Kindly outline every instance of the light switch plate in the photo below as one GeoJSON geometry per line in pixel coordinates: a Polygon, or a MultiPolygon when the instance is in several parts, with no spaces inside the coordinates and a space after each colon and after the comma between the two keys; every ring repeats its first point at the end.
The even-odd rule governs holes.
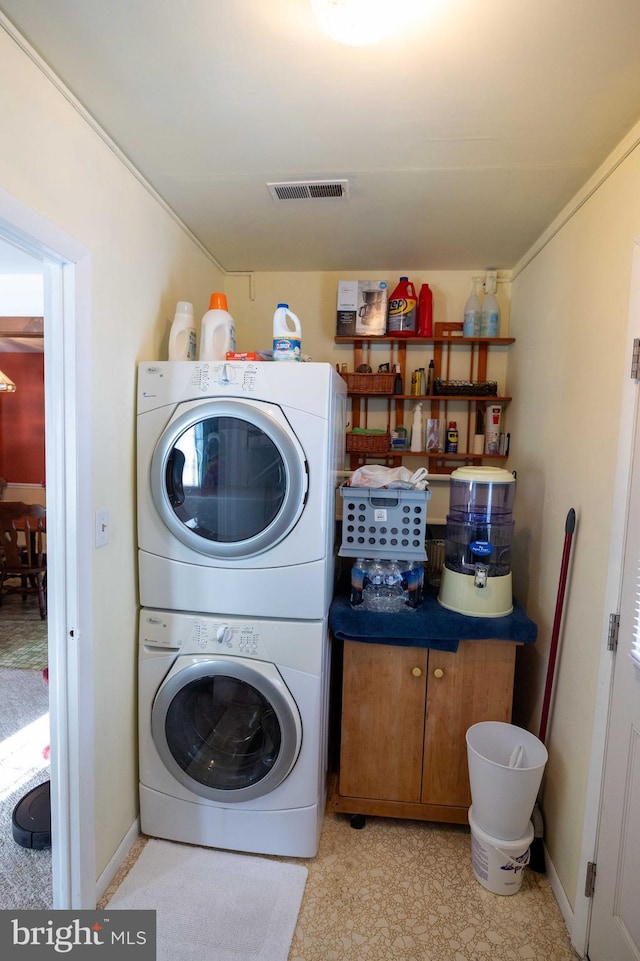
{"type": "Polygon", "coordinates": [[[107,510],[96,511],[95,518],[95,545],[96,549],[107,546],[109,542],[109,511],[107,510]]]}

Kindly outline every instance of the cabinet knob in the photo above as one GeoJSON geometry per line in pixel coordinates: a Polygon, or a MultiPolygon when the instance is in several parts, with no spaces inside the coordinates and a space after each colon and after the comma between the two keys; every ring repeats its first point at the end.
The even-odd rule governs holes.
{"type": "Polygon", "coordinates": [[[412,670],[412,675],[415,677],[420,677],[422,674],[422,669],[418,667],[414,667],[412,670]]]}
{"type": "Polygon", "coordinates": [[[434,677],[438,678],[439,679],[443,677],[444,673],[443,669],[439,668],[438,668],[434,670],[434,677]]]}

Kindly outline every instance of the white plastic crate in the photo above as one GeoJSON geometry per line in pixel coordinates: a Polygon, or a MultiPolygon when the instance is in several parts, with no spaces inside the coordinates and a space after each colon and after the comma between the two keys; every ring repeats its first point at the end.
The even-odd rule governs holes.
{"type": "Polygon", "coordinates": [[[431,496],[431,491],[379,489],[343,486],[339,489],[343,500],[342,521],[342,542],[339,552],[340,556],[376,558],[407,558],[422,560],[427,558],[425,547],[428,500],[431,496]]]}

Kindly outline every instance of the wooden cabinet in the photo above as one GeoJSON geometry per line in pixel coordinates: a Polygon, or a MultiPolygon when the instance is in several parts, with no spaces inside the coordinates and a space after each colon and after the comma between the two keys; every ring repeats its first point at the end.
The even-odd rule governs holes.
{"type": "Polygon", "coordinates": [[[368,426],[368,401],[386,398],[387,428],[391,430],[399,426],[410,427],[412,404],[422,400],[425,417],[447,421],[456,418],[456,410],[463,414],[466,427],[459,437],[459,453],[425,452],[416,453],[405,450],[370,451],[350,453],[351,470],[373,458],[396,466],[406,458],[427,458],[430,473],[449,473],[462,463],[479,464],[485,461],[505,460],[503,455],[474,455],[472,451],[476,412],[490,402],[507,404],[512,398],[502,395],[498,396],[450,393],[415,395],[410,394],[411,365],[408,361],[409,352],[413,353],[415,366],[427,368],[430,358],[434,360],[435,377],[446,382],[452,377],[452,358],[455,353],[465,355],[464,378],[470,385],[487,383],[489,353],[492,349],[505,348],[515,342],[515,338],[467,338],[462,336],[462,323],[435,324],[436,336],[431,338],[335,336],[336,344],[353,344],[353,372],[367,362],[369,348],[373,345],[388,345],[390,364],[399,363],[405,393],[394,395],[391,387],[388,393],[367,393],[366,386],[348,393],[351,399],[350,424],[355,428],[368,426]]]}
{"type": "Polygon", "coordinates": [[[466,823],[470,801],[465,732],[474,723],[486,720],[511,721],[516,642],[488,641],[460,641],[457,653],[402,646],[345,641],[344,648],[339,782],[334,799],[334,811],[357,815],[376,815],[461,823],[466,823]]]}

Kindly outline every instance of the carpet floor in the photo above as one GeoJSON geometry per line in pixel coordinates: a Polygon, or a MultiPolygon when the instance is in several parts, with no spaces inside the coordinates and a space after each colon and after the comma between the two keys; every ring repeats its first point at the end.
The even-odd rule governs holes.
{"type": "Polygon", "coordinates": [[[0,667],[40,671],[48,664],[48,622],[40,618],[37,600],[31,596],[26,602],[16,595],[10,595],[4,598],[0,610],[0,667]]]}
{"type": "Polygon", "coordinates": [[[29,790],[46,781],[49,776],[49,764],[43,755],[43,750],[49,743],[48,690],[40,671],[0,669],[0,909],[47,909],[52,907],[51,849],[35,850],[21,846],[13,839],[12,816],[15,806],[29,790]]]}

